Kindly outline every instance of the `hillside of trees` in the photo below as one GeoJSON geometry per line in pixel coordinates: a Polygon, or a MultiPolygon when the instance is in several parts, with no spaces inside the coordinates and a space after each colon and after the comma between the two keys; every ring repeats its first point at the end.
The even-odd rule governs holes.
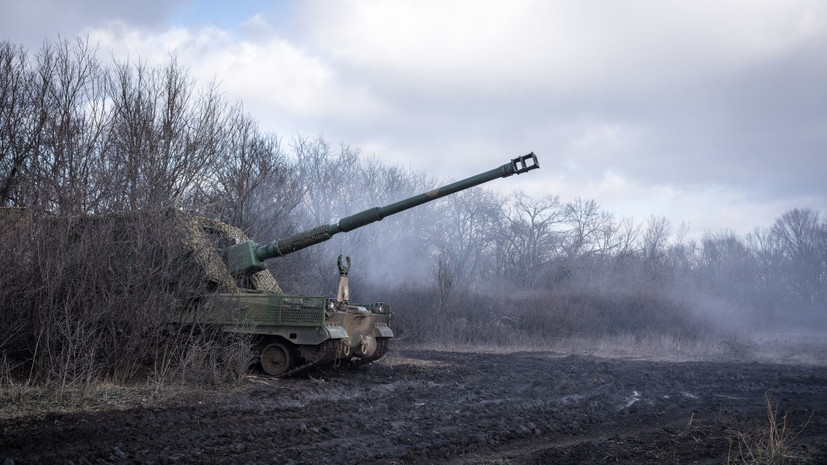
{"type": "MultiPolygon", "coordinates": [[[[138,211],[159,214],[147,220],[147,231],[164,236],[163,212],[171,208],[222,220],[262,242],[337,220],[341,217],[429,190],[446,182],[315,136],[279,137],[262,131],[239,102],[229,102],[217,87],[195,82],[173,57],[165,67],[150,67],[140,61],[101,59],[97,50],[84,40],[49,43],[34,53],[8,42],[0,43],[0,237],[0,348],[7,371],[25,367],[45,378],[81,379],[105,375],[131,380],[146,359],[154,359],[156,374],[188,366],[195,356],[181,348],[166,365],[157,365],[158,334],[151,318],[136,318],[134,344],[126,351],[99,322],[115,311],[138,316],[163,311],[164,297],[148,277],[159,275],[158,269],[123,270],[113,260],[102,260],[95,237],[89,237],[87,253],[67,258],[53,238],[56,218],[138,211]],[[124,303],[89,296],[126,280],[147,294],[124,303]],[[100,353],[115,361],[100,366],[100,353]]],[[[519,345],[543,344],[561,338],[666,338],[677,343],[709,340],[712,334],[824,328],[827,321],[827,222],[822,211],[795,208],[744,236],[720,230],[690,241],[686,230],[657,215],[641,221],[619,218],[587,198],[532,197],[518,191],[506,196],[483,186],[434,202],[271,262],[271,271],[287,293],[335,296],[337,255],[352,256],[352,301],[384,300],[393,304],[397,340],[412,343],[519,345]]],[[[199,345],[204,366],[242,346],[244,341],[214,342],[208,335],[176,335],[199,345]]]]}

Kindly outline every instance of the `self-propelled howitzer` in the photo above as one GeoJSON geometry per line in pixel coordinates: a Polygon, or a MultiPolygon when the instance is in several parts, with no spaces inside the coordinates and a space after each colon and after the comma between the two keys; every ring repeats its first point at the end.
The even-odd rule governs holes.
{"type": "MultiPolygon", "coordinates": [[[[340,282],[337,300],[320,297],[288,295],[274,292],[264,292],[254,287],[241,286],[238,292],[211,295],[212,304],[218,308],[232,309],[237,318],[223,321],[222,326],[223,331],[253,334],[264,373],[277,376],[288,375],[321,364],[333,362],[368,363],[383,356],[393,335],[390,325],[390,306],[384,303],[356,304],[348,302],[347,277],[351,262],[349,256],[344,264],[339,257],[340,282]]],[[[419,205],[472,187],[492,180],[526,172],[539,168],[536,156],[531,152],[499,167],[477,175],[383,207],[375,207],[341,219],[336,223],[325,225],[264,245],[259,245],[248,239],[223,249],[223,257],[231,274],[241,283],[251,282],[262,277],[272,278],[266,270],[265,260],[285,255],[327,240],[337,233],[350,231],[419,205]]]]}
{"type": "Polygon", "coordinates": [[[478,185],[493,180],[527,172],[539,168],[536,156],[533,152],[513,159],[508,163],[488,171],[383,207],[375,207],[341,219],[336,223],[320,226],[283,239],[277,239],[266,245],[259,245],[251,241],[245,241],[230,247],[225,251],[225,259],[232,274],[236,276],[249,275],[266,269],[265,260],[285,255],[328,240],[334,235],[340,232],[346,232],[381,220],[386,217],[437,199],[478,185]]]}

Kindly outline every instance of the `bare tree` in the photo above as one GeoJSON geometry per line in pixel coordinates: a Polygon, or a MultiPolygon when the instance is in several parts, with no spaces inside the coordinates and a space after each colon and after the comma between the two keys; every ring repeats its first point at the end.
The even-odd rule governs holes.
{"type": "Polygon", "coordinates": [[[757,268],[753,254],[737,236],[729,231],[720,233],[711,233],[704,236],[701,242],[702,247],[700,253],[698,270],[699,276],[704,284],[704,289],[717,296],[738,297],[743,297],[744,293],[754,290],[757,268]]]}
{"type": "Polygon", "coordinates": [[[304,187],[305,206],[309,224],[316,225],[329,222],[333,219],[345,214],[351,208],[362,206],[356,202],[358,189],[354,188],[360,168],[358,152],[347,146],[340,146],[338,151],[333,150],[329,143],[321,137],[315,138],[300,137],[293,140],[293,149],[300,178],[304,187]]]}
{"type": "Polygon", "coordinates": [[[110,178],[118,189],[113,189],[110,208],[134,210],[186,204],[201,182],[212,178],[218,156],[227,107],[214,88],[209,88],[196,98],[193,94],[193,83],[174,59],[162,70],[153,70],[140,63],[134,66],[124,62],[116,65],[113,79],[109,83],[109,95],[113,102],[114,119],[109,134],[110,153],[108,164],[110,178]]]}
{"type": "MultiPolygon", "coordinates": [[[[357,283],[369,279],[373,282],[385,285],[404,283],[420,285],[424,277],[430,276],[433,266],[432,251],[436,248],[428,242],[430,225],[440,216],[440,209],[445,206],[441,200],[423,205],[411,210],[388,217],[377,223],[366,228],[364,232],[369,240],[364,242],[365,246],[358,249],[359,259],[359,267],[353,272],[357,283]],[[393,250],[392,255],[385,252],[393,250]],[[359,274],[364,272],[364,278],[359,274]]],[[[425,175],[403,167],[388,164],[376,159],[366,159],[361,165],[361,173],[356,183],[364,198],[364,205],[369,208],[375,206],[383,206],[422,193],[432,188],[437,183],[425,175]]]]}
{"type": "Polygon", "coordinates": [[[36,109],[31,87],[28,83],[32,77],[26,66],[26,54],[22,47],[15,46],[8,42],[0,42],[0,207],[20,202],[15,202],[14,193],[22,178],[28,162],[35,152],[36,138],[40,124],[40,114],[36,109]]]}
{"type": "MultiPolygon", "coordinates": [[[[295,210],[291,223],[292,230],[285,228],[280,232],[290,234],[324,224],[329,224],[348,214],[367,208],[365,203],[370,200],[361,195],[364,187],[359,183],[360,163],[358,152],[345,145],[340,145],[337,151],[323,138],[296,137],[292,142],[292,149],[301,202],[295,210]]],[[[270,262],[270,266],[275,275],[281,279],[292,292],[320,294],[329,289],[335,289],[337,278],[335,274],[335,259],[338,254],[358,249],[363,241],[364,228],[347,234],[339,234],[329,241],[270,262]]]]}
{"type": "Polygon", "coordinates": [[[745,239],[756,260],[756,286],[760,288],[767,289],[778,290],[780,281],[778,277],[780,272],[779,266],[783,261],[783,254],[778,240],[775,236],[769,229],[755,228],[752,232],[747,235],[745,239]]]}
{"type": "Polygon", "coordinates": [[[594,200],[584,200],[578,197],[574,201],[568,202],[565,206],[565,220],[569,228],[565,248],[566,255],[570,260],[582,254],[591,253],[598,240],[603,224],[603,219],[601,210],[594,200]]]}
{"type": "Polygon", "coordinates": [[[498,238],[497,259],[503,274],[521,286],[531,290],[536,286],[541,274],[541,270],[546,266],[548,261],[556,257],[561,246],[563,234],[559,229],[565,213],[557,196],[549,196],[536,200],[531,198],[522,192],[515,192],[505,214],[505,227],[498,238]]]}
{"type": "Polygon", "coordinates": [[[631,218],[625,218],[616,222],[613,237],[612,264],[611,269],[615,276],[627,275],[628,280],[629,272],[634,265],[636,256],[636,247],[641,233],[642,225],[635,223],[631,218]]]}
{"type": "Polygon", "coordinates": [[[648,277],[655,280],[659,280],[666,277],[665,262],[669,239],[671,232],[671,225],[668,219],[662,216],[651,216],[648,220],[643,233],[641,248],[643,261],[646,267],[648,277]]]}
{"type": "Polygon", "coordinates": [[[108,123],[109,111],[104,87],[106,76],[95,56],[96,52],[85,40],[77,39],[73,45],[67,41],[45,45],[37,58],[40,89],[34,92],[42,96],[42,114],[44,118],[33,173],[37,185],[38,203],[51,212],[62,214],[87,213],[95,210],[102,196],[107,194],[101,183],[101,156],[105,151],[103,134],[108,123]]]}
{"type": "Polygon", "coordinates": [[[429,235],[431,243],[439,253],[443,266],[442,274],[449,273],[453,275],[452,283],[454,289],[465,290],[472,289],[476,284],[485,283],[492,275],[494,264],[492,258],[497,239],[497,232],[501,229],[503,201],[493,192],[483,189],[470,189],[443,199],[440,203],[439,215],[429,235]]]}
{"type": "Polygon", "coordinates": [[[818,212],[810,209],[794,209],[785,213],[776,221],[771,230],[772,235],[778,242],[785,271],[785,280],[791,291],[800,297],[806,303],[822,303],[827,302],[827,222],[821,220],[818,212]]]}
{"type": "Polygon", "coordinates": [[[564,238],[561,248],[561,259],[558,264],[555,273],[555,281],[566,280],[582,281],[592,279],[600,267],[600,263],[605,258],[601,256],[609,252],[605,247],[611,246],[614,231],[613,220],[610,214],[602,210],[594,200],[585,200],[579,197],[564,205],[564,238]]]}
{"type": "Polygon", "coordinates": [[[252,236],[277,232],[275,225],[284,222],[300,201],[298,184],[285,156],[281,149],[278,138],[274,135],[267,136],[260,134],[256,123],[239,106],[233,109],[221,152],[219,165],[216,171],[216,179],[214,195],[219,206],[219,216],[228,223],[240,228],[252,236]]]}

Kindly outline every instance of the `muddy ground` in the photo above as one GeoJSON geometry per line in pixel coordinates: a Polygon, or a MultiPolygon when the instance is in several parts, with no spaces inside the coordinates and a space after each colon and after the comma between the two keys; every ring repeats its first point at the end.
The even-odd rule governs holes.
{"type": "Polygon", "coordinates": [[[785,414],[791,445],[787,453],[802,463],[827,463],[827,368],[738,362],[661,362],[608,359],[537,352],[498,354],[393,349],[387,357],[373,365],[345,370],[319,370],[299,379],[270,379],[251,375],[241,393],[180,397],[169,405],[119,411],[70,414],[0,420],[0,460],[9,463],[272,464],[405,464],[444,463],[448,464],[703,463],[734,463],[740,445],[752,444],[769,425],[765,396],[769,390],[780,421],[785,414]]]}

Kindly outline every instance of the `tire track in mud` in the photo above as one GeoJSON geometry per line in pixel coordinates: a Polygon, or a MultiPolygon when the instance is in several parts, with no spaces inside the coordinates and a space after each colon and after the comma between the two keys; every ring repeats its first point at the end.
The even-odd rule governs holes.
{"type": "MultiPolygon", "coordinates": [[[[491,354],[401,350],[372,365],[348,371],[318,370],[300,379],[250,378],[249,388],[238,394],[217,396],[204,402],[180,400],[181,405],[89,414],[53,415],[43,419],[0,420],[0,461],[10,457],[18,463],[264,463],[305,464],[398,463],[491,463],[499,458],[510,463],[581,463],[610,457],[640,463],[676,463],[720,457],[727,447],[726,428],[750,420],[766,420],[765,392],[771,388],[780,408],[800,416],[810,411],[827,412],[827,368],[738,363],[660,362],[599,359],[581,356],[561,357],[546,353],[491,354]]],[[[817,443],[827,438],[827,423],[819,412],[806,436],[817,443]]]]}

